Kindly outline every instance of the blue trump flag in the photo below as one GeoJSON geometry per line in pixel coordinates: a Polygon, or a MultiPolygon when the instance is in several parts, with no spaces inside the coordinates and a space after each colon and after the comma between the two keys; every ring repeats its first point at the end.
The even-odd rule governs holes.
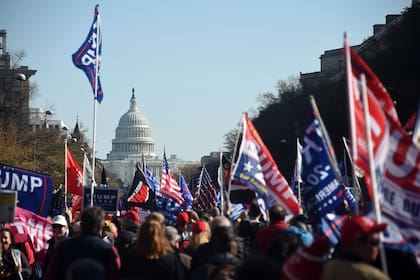
{"type": "Polygon", "coordinates": [[[302,194],[302,201],[309,217],[313,220],[317,220],[336,209],[344,202],[344,192],[340,183],[336,178],[332,163],[330,162],[329,149],[333,148],[327,144],[329,139],[327,139],[328,135],[320,117],[318,119],[314,108],[315,104],[310,103],[310,117],[309,124],[305,132],[304,138],[304,142],[302,150],[302,184],[301,188],[302,194]]]}
{"type": "Polygon", "coordinates": [[[96,100],[101,103],[103,96],[103,92],[101,87],[100,76],[99,74],[100,70],[100,66],[102,43],[102,38],[100,26],[100,18],[98,10],[99,5],[95,5],[94,19],[89,32],[86,39],[78,50],[72,55],[72,59],[75,66],[84,71],[90,83],[96,100]]]}
{"type": "Polygon", "coordinates": [[[52,196],[52,178],[48,175],[42,174],[8,165],[0,164],[0,190],[10,190],[17,191],[18,195],[18,199],[17,206],[35,213],[40,216],[47,217],[49,213],[52,196]]]}
{"type": "Polygon", "coordinates": [[[184,201],[181,206],[182,206],[182,209],[188,211],[192,210],[193,206],[193,198],[188,186],[181,172],[179,174],[179,184],[181,188],[182,196],[184,200],[184,201]]]}

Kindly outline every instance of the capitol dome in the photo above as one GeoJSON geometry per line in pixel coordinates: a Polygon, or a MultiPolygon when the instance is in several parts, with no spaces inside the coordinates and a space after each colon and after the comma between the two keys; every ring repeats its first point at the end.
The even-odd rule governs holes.
{"type": "Polygon", "coordinates": [[[130,107],[128,111],[120,117],[118,126],[115,131],[115,137],[112,141],[112,151],[107,156],[107,160],[121,160],[126,159],[129,157],[142,157],[151,158],[155,157],[154,146],[155,142],[151,134],[151,130],[147,120],[143,113],[138,110],[136,97],[134,96],[134,88],[130,102],[130,107]]]}

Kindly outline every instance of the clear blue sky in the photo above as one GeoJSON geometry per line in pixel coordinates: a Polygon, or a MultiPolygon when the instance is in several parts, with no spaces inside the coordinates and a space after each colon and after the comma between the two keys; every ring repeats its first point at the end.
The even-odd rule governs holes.
{"type": "Polygon", "coordinates": [[[93,107],[93,95],[84,73],[72,65],[71,56],[80,46],[86,37],[92,22],[95,4],[99,4],[103,36],[101,79],[104,97],[102,104],[97,107],[96,155],[103,159],[111,150],[111,142],[120,118],[129,108],[132,87],[134,87],[139,107],[149,121],[157,155],[162,158],[164,145],[168,154],[176,154],[184,160],[197,160],[213,151],[218,151],[223,144],[223,135],[237,125],[243,112],[257,108],[257,95],[266,92],[276,92],[276,82],[299,74],[321,70],[319,58],[323,51],[342,47],[343,31],[349,32],[351,45],[357,45],[372,34],[374,24],[385,23],[386,14],[398,14],[411,4],[411,0],[365,0],[343,1],[330,0],[308,1],[202,0],[145,1],[141,0],[103,1],[74,0],[70,1],[48,0],[35,1],[13,0],[2,0],[0,6],[0,29],[7,29],[8,50],[25,50],[27,56],[21,64],[39,71],[30,79],[38,84],[39,96],[31,102],[31,106],[54,111],[53,119],[61,119],[73,129],[77,115],[80,122],[87,130],[87,136],[92,141],[93,107]]]}

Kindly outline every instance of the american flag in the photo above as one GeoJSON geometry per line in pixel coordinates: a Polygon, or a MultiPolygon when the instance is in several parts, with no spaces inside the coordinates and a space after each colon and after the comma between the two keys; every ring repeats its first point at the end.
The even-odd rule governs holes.
{"type": "Polygon", "coordinates": [[[203,166],[200,176],[198,185],[196,187],[193,208],[200,211],[207,211],[216,206],[217,204],[217,186],[213,182],[205,166],[203,166]]]}
{"type": "Polygon", "coordinates": [[[161,195],[174,200],[174,201],[180,205],[182,205],[182,204],[184,200],[182,196],[182,192],[181,189],[173,175],[169,167],[166,156],[166,154],[164,151],[163,160],[163,165],[161,177],[160,191],[161,195]]]}

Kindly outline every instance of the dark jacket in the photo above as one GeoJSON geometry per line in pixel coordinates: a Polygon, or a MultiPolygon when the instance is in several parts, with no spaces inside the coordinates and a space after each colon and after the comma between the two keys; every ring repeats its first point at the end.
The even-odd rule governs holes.
{"type": "Polygon", "coordinates": [[[117,279],[119,270],[121,266],[120,258],[117,250],[114,246],[104,241],[98,235],[82,235],[82,236],[65,240],[61,242],[56,249],[55,253],[48,268],[45,279],[65,279],[66,271],[69,266],[76,261],[82,258],[92,259],[100,263],[106,271],[107,279],[117,279]]]}
{"type": "Polygon", "coordinates": [[[22,271],[21,275],[22,275],[24,280],[29,279],[31,279],[30,278],[32,274],[32,269],[24,253],[18,249],[13,249],[5,251],[2,254],[2,267],[0,268],[11,274],[9,276],[5,278],[0,278],[3,280],[19,280],[19,278],[18,274],[16,270],[16,264],[15,266],[14,260],[11,254],[11,250],[13,250],[15,255],[20,261],[22,267],[22,271]]]}
{"type": "Polygon", "coordinates": [[[235,272],[237,268],[241,263],[240,259],[230,253],[222,253],[211,256],[208,261],[200,265],[198,268],[191,272],[191,280],[198,280],[225,279],[235,279],[235,272]]]}
{"type": "Polygon", "coordinates": [[[178,257],[175,253],[169,253],[165,256],[159,259],[155,260],[150,260],[143,257],[130,252],[125,260],[122,265],[120,273],[120,279],[136,279],[149,280],[180,280],[185,279],[185,270],[178,257]]]}

